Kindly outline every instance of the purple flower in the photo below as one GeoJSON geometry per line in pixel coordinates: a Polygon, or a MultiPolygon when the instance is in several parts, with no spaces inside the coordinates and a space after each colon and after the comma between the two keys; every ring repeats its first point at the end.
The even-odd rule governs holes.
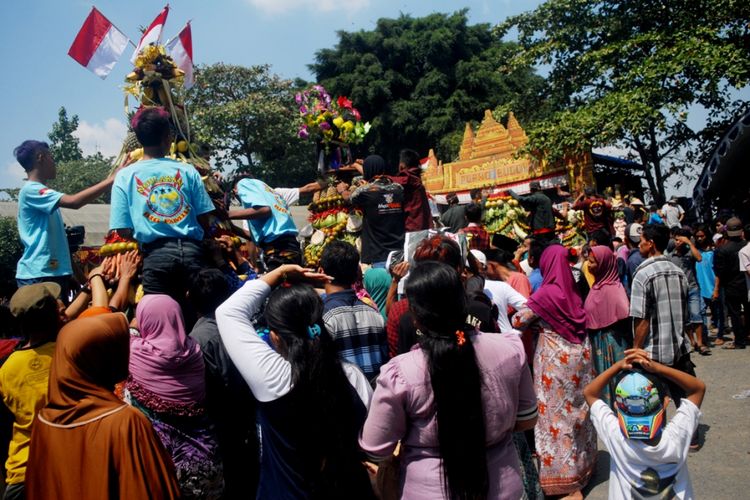
{"type": "Polygon", "coordinates": [[[299,109],[300,113],[304,115],[305,114],[307,114],[308,110],[306,106],[301,106],[299,109]]]}
{"type": "Polygon", "coordinates": [[[309,133],[306,127],[304,126],[300,128],[298,132],[298,136],[303,139],[305,139],[309,138],[309,133]]]}
{"type": "Polygon", "coordinates": [[[301,93],[296,93],[295,98],[295,102],[296,100],[297,104],[301,104],[302,100],[302,96],[301,93]]]}
{"type": "Polygon", "coordinates": [[[330,130],[331,128],[330,124],[327,122],[321,122],[319,126],[321,130],[330,130]]]}

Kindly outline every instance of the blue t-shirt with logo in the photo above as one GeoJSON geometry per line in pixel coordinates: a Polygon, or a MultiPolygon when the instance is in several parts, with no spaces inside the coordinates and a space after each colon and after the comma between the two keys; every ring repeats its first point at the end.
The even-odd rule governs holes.
{"type": "Polygon", "coordinates": [[[29,181],[20,190],[17,222],[20,238],[24,246],[24,252],[17,266],[16,279],[27,279],[72,275],[71,259],[63,221],[59,207],[59,202],[63,194],[52,189],[39,182],[29,181]]]}
{"type": "Polygon", "coordinates": [[[204,232],[198,220],[198,216],[213,211],[215,207],[205,189],[199,173],[190,165],[169,159],[160,158],[140,161],[122,170],[116,175],[111,196],[110,229],[133,229],[135,239],[142,243],[149,243],[161,238],[182,238],[199,240],[203,238],[204,232]]]}
{"type": "Polygon", "coordinates": [[[251,219],[247,221],[254,239],[257,244],[269,243],[281,236],[288,235],[297,235],[297,230],[291,215],[290,209],[284,199],[271,188],[260,180],[254,179],[241,179],[237,185],[237,193],[244,208],[252,208],[269,207],[271,211],[271,216],[265,218],[251,219]]]}

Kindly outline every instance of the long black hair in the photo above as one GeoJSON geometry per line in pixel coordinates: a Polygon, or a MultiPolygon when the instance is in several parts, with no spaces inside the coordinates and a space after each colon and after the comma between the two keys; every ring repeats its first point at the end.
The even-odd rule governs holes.
{"type": "Polygon", "coordinates": [[[272,292],[264,312],[268,328],[284,340],[279,350],[291,364],[293,389],[300,402],[300,411],[305,413],[291,417],[298,418],[306,430],[302,433],[305,437],[307,450],[302,450],[316,461],[309,465],[321,474],[311,487],[315,498],[332,498],[331,493],[349,490],[355,485],[369,487],[367,476],[361,465],[361,454],[357,440],[366,415],[366,409],[346,377],[333,341],[322,320],[323,304],[319,296],[310,285],[297,285],[290,287],[281,287],[272,292]]]}
{"type": "Polygon", "coordinates": [[[436,408],[439,446],[442,464],[444,492],[448,498],[463,500],[486,498],[489,485],[486,455],[485,424],[481,393],[482,381],[473,346],[468,334],[473,330],[465,323],[467,312],[467,300],[459,274],[454,268],[441,262],[422,261],[411,271],[407,285],[410,308],[422,333],[418,339],[427,359],[436,408]]]}

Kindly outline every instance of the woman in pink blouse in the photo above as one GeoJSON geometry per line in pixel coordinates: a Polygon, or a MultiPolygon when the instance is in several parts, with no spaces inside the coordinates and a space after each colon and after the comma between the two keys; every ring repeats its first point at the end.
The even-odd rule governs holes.
{"type": "Polygon", "coordinates": [[[401,444],[401,497],[411,499],[471,498],[518,499],[523,495],[520,467],[512,438],[512,432],[533,428],[536,421],[537,403],[521,340],[517,334],[483,334],[466,323],[466,296],[458,273],[447,264],[425,260],[410,273],[407,290],[420,341],[410,352],[397,356],[382,368],[359,443],[373,459],[390,458],[399,440],[401,444]]]}

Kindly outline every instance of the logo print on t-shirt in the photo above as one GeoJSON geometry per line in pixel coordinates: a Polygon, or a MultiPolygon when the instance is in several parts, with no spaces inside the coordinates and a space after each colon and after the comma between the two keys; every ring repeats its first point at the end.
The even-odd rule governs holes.
{"type": "Polygon", "coordinates": [[[138,192],[146,198],[146,206],[147,210],[144,214],[151,222],[173,224],[179,223],[186,217],[190,209],[182,192],[183,180],[179,171],[173,176],[167,176],[153,177],[143,181],[135,177],[138,192]]]}
{"type": "Polygon", "coordinates": [[[590,213],[593,217],[598,217],[602,216],[604,210],[604,206],[602,202],[598,201],[594,201],[589,205],[589,209],[590,213]]]}

